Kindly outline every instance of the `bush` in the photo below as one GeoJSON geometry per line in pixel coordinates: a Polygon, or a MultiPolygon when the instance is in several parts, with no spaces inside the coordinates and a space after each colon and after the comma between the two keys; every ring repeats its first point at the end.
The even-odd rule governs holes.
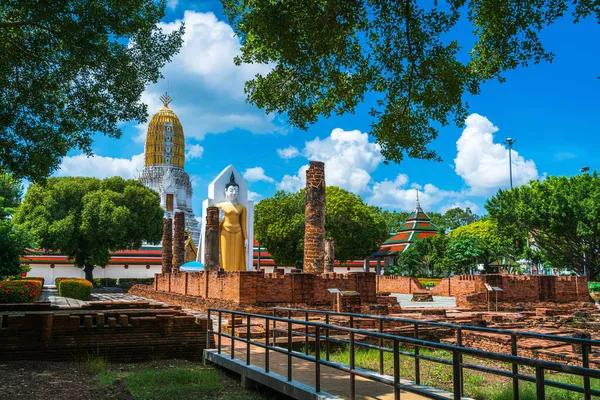
{"type": "Polygon", "coordinates": [[[0,303],[31,303],[37,300],[42,290],[42,283],[37,280],[16,280],[14,281],[4,281],[0,282],[0,303]]]}
{"type": "Polygon", "coordinates": [[[117,281],[119,286],[123,286],[130,287],[136,284],[151,284],[154,282],[154,278],[121,278],[117,281]]]}
{"type": "Polygon", "coordinates": [[[93,281],[95,286],[100,287],[110,287],[117,286],[117,279],[115,278],[94,278],[93,281]]]}
{"type": "Polygon", "coordinates": [[[80,300],[88,300],[90,296],[93,286],[90,282],[85,279],[73,278],[68,279],[62,278],[57,282],[57,288],[60,296],[72,298],[80,300]]]}
{"type": "Polygon", "coordinates": [[[42,286],[44,285],[45,281],[46,280],[42,277],[23,277],[18,280],[32,281],[36,281],[40,282],[42,286]]]}
{"type": "Polygon", "coordinates": [[[588,283],[589,291],[592,292],[600,292],[600,282],[590,282],[588,283]]]}

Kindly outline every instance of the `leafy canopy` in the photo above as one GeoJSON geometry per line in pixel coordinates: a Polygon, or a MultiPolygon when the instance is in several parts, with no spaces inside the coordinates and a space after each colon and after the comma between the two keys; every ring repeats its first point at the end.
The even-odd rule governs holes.
{"type": "Polygon", "coordinates": [[[0,85],[2,92],[0,99],[0,171],[11,171],[17,176],[35,180],[50,175],[58,166],[62,157],[75,148],[91,154],[92,136],[97,133],[117,138],[121,135],[118,122],[132,120],[143,122],[147,117],[147,107],[139,100],[144,88],[160,78],[160,69],[179,49],[182,43],[183,26],[166,35],[157,24],[164,15],[165,0],[54,0],[50,1],[28,0],[5,0],[0,3],[0,85]]]}
{"type": "Polygon", "coordinates": [[[399,162],[406,156],[439,161],[438,155],[427,145],[438,136],[437,126],[444,126],[452,122],[461,126],[467,115],[466,95],[478,94],[481,83],[491,79],[504,80],[503,73],[521,66],[552,60],[553,54],[545,49],[539,37],[541,30],[569,12],[576,22],[592,14],[600,20],[597,2],[588,0],[556,0],[550,1],[448,0],[422,2],[415,0],[221,0],[232,27],[241,39],[241,55],[236,58],[236,63],[269,63],[274,66],[268,74],[257,76],[246,83],[247,100],[269,112],[286,113],[292,125],[304,129],[322,117],[352,113],[368,94],[373,96],[377,103],[368,111],[373,118],[371,133],[382,146],[382,154],[390,161],[399,162]],[[472,25],[475,42],[469,52],[453,37],[458,21],[469,21],[472,25]]]}
{"type": "Polygon", "coordinates": [[[30,244],[30,239],[27,232],[14,225],[12,221],[9,217],[13,214],[15,208],[19,205],[22,195],[22,186],[20,182],[11,175],[0,173],[0,279],[18,275],[25,271],[26,267],[20,264],[20,256],[24,254],[27,248],[30,244]]]}
{"type": "Polygon", "coordinates": [[[15,221],[33,234],[41,248],[59,251],[72,259],[75,265],[86,270],[86,279],[91,281],[93,266],[106,266],[110,259],[110,251],[140,248],[143,241],[157,243],[161,237],[163,214],[158,194],[136,180],[125,180],[119,177],[105,179],[69,177],[65,178],[49,178],[43,183],[36,183],[30,187],[22,203],[14,217],[15,221]]]}
{"type": "Polygon", "coordinates": [[[490,216],[495,219],[501,229],[508,233],[525,232],[532,237],[544,263],[556,268],[570,268],[582,274],[586,271],[589,278],[599,277],[600,271],[600,177],[596,171],[592,173],[569,177],[560,177],[552,176],[543,181],[533,181],[529,184],[510,190],[501,190],[485,204],[490,216]]]}
{"type": "MultiPolygon", "coordinates": [[[[364,203],[360,197],[338,187],[330,186],[326,188],[326,236],[335,239],[335,255],[337,260],[343,261],[366,258],[378,249],[381,242],[386,239],[388,235],[385,222],[376,208],[370,206],[364,203]]],[[[305,190],[294,193],[287,193],[279,190],[272,198],[264,199],[255,206],[255,232],[258,242],[268,250],[276,263],[286,265],[295,265],[298,261],[303,259],[303,250],[305,207],[305,190]]]]}
{"type": "MultiPolygon", "coordinates": [[[[453,244],[458,252],[453,254],[456,261],[461,260],[457,255],[462,252],[463,262],[469,260],[471,264],[473,261],[483,265],[486,272],[491,272],[491,264],[496,261],[502,261],[506,258],[512,261],[516,258],[519,253],[519,247],[523,245],[523,241],[516,240],[513,236],[500,232],[496,223],[490,219],[482,219],[472,223],[458,228],[451,231],[448,235],[453,239],[462,239],[453,244]]],[[[469,265],[462,265],[463,268],[469,265]]]]}

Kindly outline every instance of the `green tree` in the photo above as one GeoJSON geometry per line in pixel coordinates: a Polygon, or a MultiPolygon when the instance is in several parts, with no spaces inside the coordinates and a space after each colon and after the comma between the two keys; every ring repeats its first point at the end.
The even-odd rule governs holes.
{"type": "Polygon", "coordinates": [[[478,238],[471,236],[450,238],[447,244],[446,250],[443,261],[445,271],[448,273],[461,274],[468,273],[475,268],[482,256],[482,246],[478,238]]]}
{"type": "MultiPolygon", "coordinates": [[[[381,242],[386,239],[388,235],[384,219],[375,208],[365,204],[360,197],[338,187],[330,186],[326,188],[326,235],[335,239],[335,251],[336,259],[342,261],[365,258],[377,250],[381,242]]],[[[287,265],[294,265],[299,260],[303,259],[304,220],[305,204],[305,190],[294,193],[278,192],[273,197],[260,201],[255,208],[255,232],[258,242],[269,251],[276,263],[287,265]]]]}
{"type": "Polygon", "coordinates": [[[22,195],[22,186],[19,181],[9,174],[4,174],[0,173],[0,279],[15,276],[25,272],[27,267],[20,264],[20,256],[24,254],[26,249],[30,244],[29,237],[25,231],[15,226],[9,217],[13,214],[15,208],[19,205],[22,195]]]}
{"type": "Polygon", "coordinates": [[[400,211],[379,210],[380,213],[384,220],[386,225],[386,229],[389,234],[394,234],[398,232],[398,231],[403,225],[406,220],[410,214],[410,212],[400,211]]]}
{"type": "Polygon", "coordinates": [[[403,252],[399,254],[395,267],[388,270],[387,274],[394,274],[417,277],[428,276],[440,276],[445,273],[444,256],[446,249],[448,239],[445,235],[441,234],[436,236],[417,241],[413,243],[403,252]]]}
{"type": "Polygon", "coordinates": [[[445,230],[453,230],[462,226],[478,221],[481,217],[473,213],[469,207],[464,209],[456,207],[446,211],[443,215],[441,228],[445,230]]]}
{"type": "Polygon", "coordinates": [[[370,131],[382,146],[382,153],[388,160],[398,162],[405,156],[435,160],[440,158],[427,145],[438,136],[437,126],[444,126],[452,122],[461,126],[467,114],[466,97],[479,93],[481,83],[494,79],[504,81],[503,73],[521,66],[552,60],[553,54],[545,49],[539,37],[541,30],[569,13],[576,23],[585,17],[600,18],[597,2],[588,0],[566,0],[544,1],[453,0],[421,2],[414,0],[314,0],[292,1],[270,0],[222,0],[224,11],[242,43],[241,54],[235,59],[236,63],[268,63],[274,66],[268,74],[256,76],[245,84],[248,101],[270,112],[286,113],[292,125],[304,129],[322,117],[352,113],[369,93],[377,101],[368,113],[374,118],[370,131]],[[455,37],[458,22],[472,24],[474,43],[472,49],[464,49],[455,37]]]}
{"type": "Polygon", "coordinates": [[[158,194],[136,180],[125,180],[119,177],[104,179],[67,177],[69,178],[49,178],[43,183],[36,183],[30,187],[21,205],[14,216],[15,223],[19,224],[32,233],[41,248],[59,251],[68,256],[76,266],[84,269],[87,280],[92,281],[94,266],[106,266],[110,259],[110,251],[140,248],[143,241],[156,243],[160,241],[162,228],[163,213],[158,194]]]}
{"type": "MultiPolygon", "coordinates": [[[[506,258],[512,261],[518,256],[521,247],[524,243],[523,239],[519,240],[515,240],[515,236],[504,234],[500,232],[496,223],[490,219],[483,219],[450,231],[449,236],[453,239],[469,239],[466,241],[456,244],[457,248],[464,247],[467,252],[465,255],[466,259],[470,259],[471,255],[476,255],[475,260],[478,263],[483,265],[486,273],[492,273],[491,264],[496,261],[501,261],[506,258]]],[[[453,244],[449,244],[449,248],[452,248],[453,244]]]]}
{"type": "Polygon", "coordinates": [[[533,239],[546,265],[558,268],[570,268],[583,275],[584,271],[591,280],[600,276],[600,177],[597,172],[569,177],[560,177],[552,176],[543,181],[533,181],[529,184],[510,190],[501,190],[485,204],[491,218],[495,219],[501,229],[509,234],[516,232],[527,232],[533,239]]]}
{"type": "Polygon", "coordinates": [[[16,176],[36,180],[52,173],[69,150],[76,148],[90,155],[93,135],[99,133],[116,138],[120,136],[119,122],[134,120],[141,122],[147,119],[147,106],[139,99],[146,86],[160,78],[160,69],[179,49],[182,43],[183,27],[167,34],[162,31],[158,23],[164,15],[165,0],[54,0],[50,1],[28,0],[3,0],[0,6],[0,85],[2,92],[0,99],[0,171],[12,171],[16,176]]]}

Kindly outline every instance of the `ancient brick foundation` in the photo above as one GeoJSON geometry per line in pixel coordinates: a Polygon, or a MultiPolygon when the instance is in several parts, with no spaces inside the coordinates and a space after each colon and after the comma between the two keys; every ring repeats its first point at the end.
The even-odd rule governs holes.
{"type": "Polygon", "coordinates": [[[172,219],[166,217],[163,221],[162,247],[162,273],[166,273],[171,272],[172,268],[172,219]]]}
{"type": "Polygon", "coordinates": [[[141,361],[153,358],[184,358],[196,360],[201,359],[203,350],[206,346],[207,320],[197,319],[175,307],[151,306],[146,303],[97,303],[86,309],[52,310],[49,303],[38,307],[36,311],[0,312],[0,361],[16,360],[20,359],[61,361],[65,360],[82,359],[91,354],[105,358],[111,361],[124,362],[141,361]]]}
{"type": "Polygon", "coordinates": [[[308,169],[306,172],[306,197],[305,220],[304,253],[304,271],[308,273],[320,274],[324,271],[325,261],[325,181],[324,162],[311,161],[308,169]]]}
{"type": "Polygon", "coordinates": [[[185,272],[155,275],[153,291],[146,290],[144,296],[163,300],[152,295],[152,293],[167,293],[199,298],[245,305],[268,304],[333,304],[335,300],[335,295],[327,290],[334,288],[344,291],[355,291],[360,293],[362,303],[376,302],[376,277],[374,273],[358,273],[338,274],[334,273],[318,275],[303,273],[291,274],[265,273],[261,271],[242,271],[238,272],[185,272]]]}
{"type": "Polygon", "coordinates": [[[485,283],[491,286],[499,287],[504,290],[498,293],[498,301],[507,302],[584,302],[589,300],[588,285],[587,278],[581,277],[557,276],[516,275],[504,274],[488,274],[484,275],[462,275],[444,279],[436,286],[431,291],[433,295],[448,296],[472,296],[478,294],[473,300],[480,299],[487,302],[487,291],[485,283]]]}
{"type": "Polygon", "coordinates": [[[400,276],[391,275],[387,276],[379,275],[377,277],[377,292],[379,293],[383,292],[394,293],[407,294],[411,294],[416,291],[420,291],[425,290],[421,284],[416,278],[400,276]]]}

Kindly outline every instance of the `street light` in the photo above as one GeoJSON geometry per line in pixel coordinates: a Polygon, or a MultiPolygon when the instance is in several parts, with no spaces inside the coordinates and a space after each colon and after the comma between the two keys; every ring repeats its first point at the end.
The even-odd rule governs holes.
{"type": "Polygon", "coordinates": [[[509,138],[508,137],[504,143],[508,146],[509,152],[509,168],[510,182],[510,186],[511,190],[513,188],[512,171],[512,147],[516,141],[518,139],[509,138]]]}

